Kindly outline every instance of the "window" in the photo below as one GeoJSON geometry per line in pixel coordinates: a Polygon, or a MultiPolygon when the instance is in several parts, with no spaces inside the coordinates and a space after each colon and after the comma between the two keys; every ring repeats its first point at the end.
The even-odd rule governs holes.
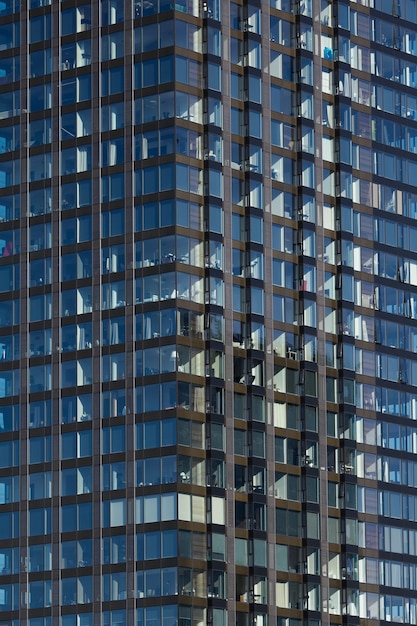
{"type": "MultiPolygon", "coordinates": [[[[174,519],[177,519],[177,495],[174,493],[166,493],[161,495],[157,494],[148,496],[141,496],[136,498],[136,523],[145,523],[157,521],[166,521],[174,519]]],[[[124,525],[125,522],[121,523],[115,525],[124,525]]]]}
{"type": "MultiPolygon", "coordinates": [[[[124,89],[124,75],[122,66],[117,66],[111,68],[107,70],[102,70],[101,95],[106,96],[119,93],[123,93],[124,89]]],[[[92,96],[90,95],[88,99],[92,96]]]]}
{"type": "Polygon", "coordinates": [[[119,23],[123,21],[124,17],[124,4],[123,0],[102,0],[101,4],[102,18],[102,25],[107,25],[119,23]]]}
{"type": "Polygon", "coordinates": [[[51,16],[48,12],[46,15],[41,15],[38,17],[31,17],[29,23],[29,39],[30,43],[35,43],[39,41],[44,41],[51,38],[51,16]]]}
{"type": "Polygon", "coordinates": [[[62,505],[61,510],[61,528],[62,532],[69,532],[73,533],[77,530],[86,530],[92,528],[92,506],[91,502],[86,502],[76,505],[72,504],[66,505],[62,505]]]}

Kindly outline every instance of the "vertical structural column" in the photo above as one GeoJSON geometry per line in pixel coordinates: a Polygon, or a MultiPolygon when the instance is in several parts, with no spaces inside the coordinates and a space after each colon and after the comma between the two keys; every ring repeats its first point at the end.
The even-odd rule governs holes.
{"type": "Polygon", "coordinates": [[[326,346],[325,323],[325,302],[324,281],[325,277],[324,254],[323,197],[322,125],[322,88],[321,35],[321,22],[320,18],[321,8],[320,0],[313,0],[313,72],[314,94],[314,162],[316,197],[316,234],[317,290],[316,294],[317,312],[317,351],[318,355],[317,388],[318,401],[319,467],[320,528],[320,586],[321,590],[322,626],[329,626],[329,590],[328,567],[329,554],[328,539],[328,486],[327,453],[326,382],[326,346]]]}
{"type": "MultiPolygon", "coordinates": [[[[29,185],[28,181],[29,139],[29,117],[28,113],[29,87],[29,75],[28,68],[29,62],[27,45],[28,12],[26,3],[22,2],[20,14],[20,37],[23,53],[20,57],[21,76],[20,85],[20,118],[19,122],[21,135],[20,148],[20,205],[20,241],[22,253],[20,259],[20,299],[19,332],[21,337],[28,337],[28,304],[29,300],[27,283],[28,267],[27,232],[29,219],[29,185]]],[[[19,477],[20,481],[19,526],[19,538],[20,564],[19,581],[21,598],[28,596],[28,528],[29,524],[28,485],[29,481],[27,456],[29,412],[28,394],[30,389],[28,385],[28,358],[20,363],[20,403],[22,408],[26,406],[26,415],[21,411],[21,427],[19,431],[20,460],[19,477]]],[[[23,624],[27,618],[27,605],[22,602],[18,616],[23,624]]],[[[21,342],[21,354],[29,354],[26,339],[21,342]]],[[[15,102],[13,108],[15,113],[15,102]]]]}
{"type": "MultiPolygon", "coordinates": [[[[135,307],[134,302],[135,266],[134,235],[135,231],[134,214],[134,55],[134,8],[132,0],[124,0],[124,54],[125,58],[124,71],[124,105],[125,127],[124,131],[125,151],[124,167],[125,229],[126,306],[125,310],[126,336],[126,385],[125,389],[126,399],[126,418],[127,447],[126,452],[127,500],[126,504],[128,529],[126,538],[128,555],[136,555],[135,530],[133,514],[135,503],[135,471],[135,412],[134,408],[135,370],[134,360],[135,356],[135,307]]],[[[127,588],[127,595],[126,618],[128,623],[134,620],[137,593],[136,584],[136,560],[128,557],[126,574],[127,588]]]]}
{"type": "MultiPolygon", "coordinates": [[[[276,586],[276,570],[279,565],[276,561],[275,469],[275,457],[274,390],[273,379],[274,375],[273,326],[273,279],[271,270],[272,266],[272,215],[271,208],[272,198],[271,165],[271,90],[269,69],[270,63],[270,37],[265,36],[262,40],[262,68],[266,68],[263,76],[268,78],[262,81],[262,98],[263,178],[264,266],[265,314],[264,318],[265,330],[265,369],[266,391],[266,430],[265,434],[266,450],[267,518],[266,522],[267,538],[268,588],[268,619],[270,623],[275,623],[277,618],[276,586]]],[[[269,4],[263,2],[261,18],[261,33],[270,33],[270,15],[269,4]]]]}
{"type": "Polygon", "coordinates": [[[223,200],[224,258],[224,280],[225,368],[225,400],[226,474],[225,478],[226,490],[226,544],[228,561],[227,572],[227,612],[230,623],[236,623],[236,599],[235,537],[234,458],[234,418],[233,347],[233,313],[232,252],[231,246],[232,234],[232,212],[231,191],[232,179],[230,166],[231,162],[231,105],[230,82],[224,78],[230,76],[230,3],[223,1],[221,5],[223,57],[222,60],[222,90],[223,112],[223,179],[223,200]]]}
{"type": "MultiPolygon", "coordinates": [[[[53,316],[51,322],[52,346],[51,366],[54,383],[51,393],[52,415],[57,417],[51,423],[52,459],[55,466],[60,468],[60,436],[61,431],[60,398],[62,385],[61,374],[61,341],[60,337],[61,329],[61,291],[60,278],[62,269],[61,224],[61,215],[62,201],[60,184],[61,164],[59,156],[61,152],[61,70],[61,52],[59,42],[61,34],[60,4],[55,3],[51,5],[52,51],[52,80],[51,139],[52,167],[51,209],[52,257],[51,261],[52,269],[51,301],[52,311],[56,312],[53,316]]],[[[60,546],[53,540],[52,547],[52,600],[51,617],[52,621],[59,623],[60,615],[60,546]]],[[[59,480],[52,480],[52,532],[56,537],[60,534],[61,488],[59,480]]]]}

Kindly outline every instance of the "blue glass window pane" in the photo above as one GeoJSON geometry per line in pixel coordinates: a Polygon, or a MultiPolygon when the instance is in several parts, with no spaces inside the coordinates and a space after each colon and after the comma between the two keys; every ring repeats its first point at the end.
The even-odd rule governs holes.
{"type": "Polygon", "coordinates": [[[120,173],[109,176],[109,200],[112,201],[124,198],[124,174],[120,173]]]}
{"type": "Polygon", "coordinates": [[[12,537],[12,515],[9,511],[8,513],[4,513],[0,514],[0,539],[8,539],[12,537]]]}
{"type": "Polygon", "coordinates": [[[78,206],[80,207],[90,205],[92,196],[91,180],[83,180],[78,183],[78,206]]]}
{"type": "Polygon", "coordinates": [[[172,56],[168,56],[160,59],[160,83],[164,83],[169,82],[174,80],[174,61],[172,56]]]}
{"type": "Polygon", "coordinates": [[[161,446],[176,445],[176,419],[167,419],[162,421],[161,426],[162,426],[161,439],[161,446]]]}
{"type": "Polygon", "coordinates": [[[91,75],[80,75],[77,80],[78,82],[78,101],[83,101],[91,99],[91,75]]]}
{"type": "Polygon", "coordinates": [[[160,176],[161,180],[160,185],[160,191],[162,191],[174,189],[174,163],[168,163],[160,166],[160,176]]]}
{"type": "Polygon", "coordinates": [[[135,189],[134,191],[136,196],[140,196],[142,193],[142,170],[139,170],[135,172],[135,180],[134,178],[135,189]]]}
{"type": "Polygon", "coordinates": [[[124,89],[124,67],[116,67],[109,70],[109,95],[118,93],[122,93],[124,89]]]}
{"type": "Polygon", "coordinates": [[[162,408],[165,409],[172,408],[176,406],[176,389],[175,382],[171,382],[167,383],[162,383],[161,388],[162,386],[162,408]]]}
{"type": "MultiPolygon", "coordinates": [[[[160,589],[159,570],[147,572],[145,587],[153,592],[152,595],[160,595],[160,589]]],[[[145,624],[160,624],[160,607],[150,607],[145,609],[145,624]]]]}
{"type": "Polygon", "coordinates": [[[134,85],[136,89],[142,88],[141,87],[141,77],[142,63],[136,63],[134,67],[134,85]]]}
{"type": "Polygon", "coordinates": [[[159,214],[159,210],[158,203],[148,203],[143,206],[143,224],[144,230],[147,230],[159,227],[159,220],[158,218],[159,214]]]}
{"type": "Polygon", "coordinates": [[[144,482],[143,469],[143,460],[138,460],[136,463],[136,485],[139,486],[143,486],[144,482]]]}
{"type": "Polygon", "coordinates": [[[144,207],[141,205],[135,207],[135,231],[141,231],[143,227],[143,211],[144,207]]]}
{"type": "MultiPolygon", "coordinates": [[[[146,422],[144,425],[144,448],[147,449],[152,448],[159,447],[160,443],[160,424],[159,420],[154,422],[146,422]]],[[[158,395],[158,385],[151,385],[146,387],[146,390],[154,391],[158,395]]],[[[159,399],[158,402],[159,405],[159,399]]]]}
{"type": "Polygon", "coordinates": [[[153,485],[161,483],[160,460],[159,458],[152,458],[148,459],[144,459],[144,476],[146,485],[153,485]]]}
{"type": "Polygon", "coordinates": [[[143,534],[137,534],[137,547],[136,556],[137,560],[143,560],[144,556],[143,538],[143,534]]]}
{"type": "Polygon", "coordinates": [[[142,87],[151,86],[157,84],[158,80],[158,59],[150,59],[143,62],[142,65],[142,87]]]}
{"type": "Polygon", "coordinates": [[[176,75],[178,79],[182,82],[187,82],[185,77],[187,76],[187,59],[183,57],[176,57],[176,75]]]}
{"type": "Polygon", "coordinates": [[[249,113],[249,134],[254,137],[261,138],[262,136],[262,117],[259,112],[250,110],[249,113]]]}
{"type": "Polygon", "coordinates": [[[157,165],[153,167],[147,168],[143,171],[144,177],[143,176],[144,182],[144,187],[143,192],[144,194],[155,193],[158,191],[158,174],[159,174],[157,165]]]}
{"type": "Polygon", "coordinates": [[[222,196],[222,175],[220,171],[209,169],[209,187],[210,195],[221,198],[222,196]]]}
{"type": "Polygon", "coordinates": [[[177,532],[174,528],[173,530],[166,530],[162,531],[162,558],[168,558],[177,556],[177,532]]]}
{"type": "Polygon", "coordinates": [[[170,605],[166,606],[163,606],[161,610],[162,610],[162,624],[165,626],[165,624],[171,624],[169,623],[176,624],[177,622],[177,615],[178,609],[176,605],[170,605]]]}
{"type": "Polygon", "coordinates": [[[172,456],[165,456],[167,457],[162,457],[161,462],[161,469],[162,483],[166,484],[167,483],[172,483],[176,482],[177,473],[176,464],[176,457],[172,456]]]}
{"type": "Polygon", "coordinates": [[[29,520],[29,529],[30,535],[41,535],[51,532],[50,523],[50,509],[45,509],[34,509],[30,511],[29,520]]]}
{"type": "Polygon", "coordinates": [[[144,537],[145,555],[145,559],[160,559],[160,534],[157,530],[156,532],[151,532],[145,533],[144,537]]]}
{"type": "Polygon", "coordinates": [[[156,49],[158,46],[158,24],[154,23],[155,24],[144,25],[141,30],[142,34],[141,42],[137,41],[137,47],[136,52],[144,52],[156,49]]]}
{"type": "Polygon", "coordinates": [[[186,191],[188,191],[189,184],[188,177],[188,167],[185,165],[181,164],[177,164],[176,172],[177,176],[176,183],[177,188],[186,191]]]}
{"type": "Polygon", "coordinates": [[[172,226],[175,222],[175,209],[173,200],[164,200],[161,204],[161,226],[172,226]]]}

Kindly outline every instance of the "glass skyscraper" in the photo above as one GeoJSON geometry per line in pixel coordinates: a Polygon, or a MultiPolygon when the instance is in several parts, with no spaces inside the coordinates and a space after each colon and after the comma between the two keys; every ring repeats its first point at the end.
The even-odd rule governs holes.
{"type": "Polygon", "coordinates": [[[0,626],[366,626],[387,622],[417,623],[417,172],[417,0],[75,0],[0,0],[0,626]]]}

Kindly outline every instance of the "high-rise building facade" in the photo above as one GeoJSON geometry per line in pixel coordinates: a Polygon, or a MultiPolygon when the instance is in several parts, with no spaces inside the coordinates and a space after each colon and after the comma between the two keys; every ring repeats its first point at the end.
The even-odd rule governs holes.
{"type": "Polygon", "coordinates": [[[417,623],[417,241],[417,0],[235,0],[0,0],[0,626],[355,626],[388,622],[417,623]]]}

